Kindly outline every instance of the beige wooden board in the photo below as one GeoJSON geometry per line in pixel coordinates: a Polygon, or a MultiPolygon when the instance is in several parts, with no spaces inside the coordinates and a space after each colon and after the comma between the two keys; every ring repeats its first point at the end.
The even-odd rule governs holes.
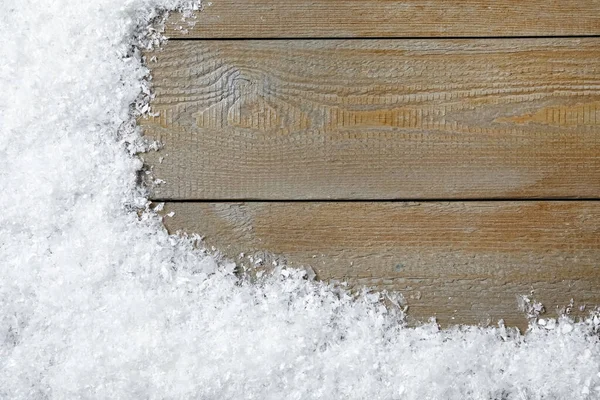
{"type": "Polygon", "coordinates": [[[412,317],[423,320],[436,315],[442,324],[464,323],[475,324],[504,318],[508,324],[524,327],[526,319],[517,307],[517,296],[531,294],[544,303],[549,317],[556,317],[556,307],[566,307],[573,297],[575,313],[584,304],[588,310],[600,302],[600,202],[496,202],[404,203],[372,202],[178,203],[166,203],[165,213],[174,212],[174,216],[163,218],[170,232],[181,231],[204,234],[206,245],[213,246],[230,258],[250,264],[247,258],[239,259],[239,253],[260,257],[269,264],[272,259],[286,259],[289,266],[312,266],[320,279],[346,281],[352,287],[366,286],[400,292],[405,296],[412,317]]]}
{"type": "Polygon", "coordinates": [[[144,156],[153,169],[154,176],[167,182],[151,188],[154,199],[440,199],[600,197],[600,39],[422,40],[216,41],[175,41],[146,57],[157,57],[157,62],[150,62],[156,95],[151,105],[159,116],[139,121],[148,136],[164,143],[164,150],[144,156]]]}
{"type": "Polygon", "coordinates": [[[168,20],[167,33],[170,37],[187,38],[261,38],[284,37],[422,37],[541,36],[564,35],[600,35],[600,1],[596,0],[345,0],[304,0],[284,1],[262,0],[214,0],[196,15],[196,24],[193,28],[182,22],[181,15],[175,14],[168,20]]]}

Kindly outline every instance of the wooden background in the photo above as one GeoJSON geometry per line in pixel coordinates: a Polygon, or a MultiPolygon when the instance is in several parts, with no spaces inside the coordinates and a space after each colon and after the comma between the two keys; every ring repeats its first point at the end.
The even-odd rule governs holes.
{"type": "Polygon", "coordinates": [[[235,259],[241,253],[266,261],[278,260],[293,266],[312,266],[320,279],[401,292],[405,296],[412,318],[423,321],[434,315],[444,325],[456,323],[493,323],[501,318],[515,326],[525,327],[525,316],[517,307],[516,296],[530,294],[543,301],[552,318],[573,299],[574,313],[600,303],[600,1],[371,0],[271,1],[261,0],[217,0],[198,14],[193,29],[173,14],[166,31],[175,39],[147,56],[154,80],[153,112],[159,115],[140,120],[146,135],[164,144],[160,151],[143,155],[156,184],[150,184],[151,198],[165,203],[167,229],[204,234],[208,245],[235,259]]]}

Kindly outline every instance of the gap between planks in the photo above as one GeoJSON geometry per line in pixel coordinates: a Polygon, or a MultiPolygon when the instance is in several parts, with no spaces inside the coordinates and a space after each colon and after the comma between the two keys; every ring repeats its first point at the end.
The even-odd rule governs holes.
{"type": "Polygon", "coordinates": [[[451,36],[439,37],[429,36],[383,37],[263,37],[254,37],[200,38],[174,37],[168,37],[169,41],[225,41],[225,42],[232,41],[288,41],[292,40],[297,41],[339,40],[363,40],[367,41],[374,40],[501,40],[524,39],[529,39],[533,40],[540,39],[573,39],[600,38],[600,35],[594,34],[592,35],[562,35],[540,36],[451,36]]]}
{"type": "Polygon", "coordinates": [[[254,203],[366,203],[430,203],[479,203],[492,202],[496,203],[501,202],[556,202],[600,202],[599,198],[580,198],[576,197],[570,198],[508,198],[452,199],[437,198],[429,199],[333,199],[312,199],[308,200],[304,199],[241,199],[168,199],[154,198],[150,197],[149,200],[158,203],[254,203]]]}

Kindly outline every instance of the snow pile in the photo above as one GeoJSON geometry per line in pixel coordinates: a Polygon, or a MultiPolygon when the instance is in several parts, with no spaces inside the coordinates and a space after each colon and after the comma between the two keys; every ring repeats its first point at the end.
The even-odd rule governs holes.
{"type": "Polygon", "coordinates": [[[256,285],[240,282],[228,266],[218,266],[183,239],[168,236],[157,217],[148,212],[137,215],[147,202],[136,186],[136,172],[142,165],[130,153],[141,141],[131,122],[131,111],[143,87],[142,80],[147,72],[134,45],[159,8],[192,7],[188,2],[177,0],[55,0],[41,3],[33,0],[3,0],[0,4],[0,169],[0,398],[7,399],[181,399],[284,399],[589,399],[600,398],[600,349],[596,318],[576,325],[566,321],[532,331],[526,338],[502,328],[465,328],[439,332],[434,324],[415,329],[404,328],[399,314],[388,312],[371,296],[355,300],[328,287],[302,279],[302,273],[284,271],[256,285]]]}

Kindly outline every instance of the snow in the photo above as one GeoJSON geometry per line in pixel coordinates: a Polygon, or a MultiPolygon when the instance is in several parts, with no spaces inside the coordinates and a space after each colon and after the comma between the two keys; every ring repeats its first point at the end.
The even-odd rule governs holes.
{"type": "Polygon", "coordinates": [[[387,311],[374,295],[353,298],[327,285],[304,279],[305,272],[281,270],[253,284],[235,278],[232,264],[222,264],[192,246],[194,239],[168,236],[159,218],[148,209],[145,193],[135,186],[141,163],[132,153],[143,145],[131,115],[145,107],[149,95],[143,79],[148,73],[136,48],[152,42],[146,35],[148,23],[163,9],[198,7],[187,0],[49,0],[1,0],[0,5],[0,169],[0,267],[0,399],[183,399],[595,399],[600,398],[600,351],[597,315],[578,323],[565,319],[533,323],[526,337],[502,327],[459,327],[440,331],[434,323],[411,329],[403,325],[401,311],[387,311]]]}

